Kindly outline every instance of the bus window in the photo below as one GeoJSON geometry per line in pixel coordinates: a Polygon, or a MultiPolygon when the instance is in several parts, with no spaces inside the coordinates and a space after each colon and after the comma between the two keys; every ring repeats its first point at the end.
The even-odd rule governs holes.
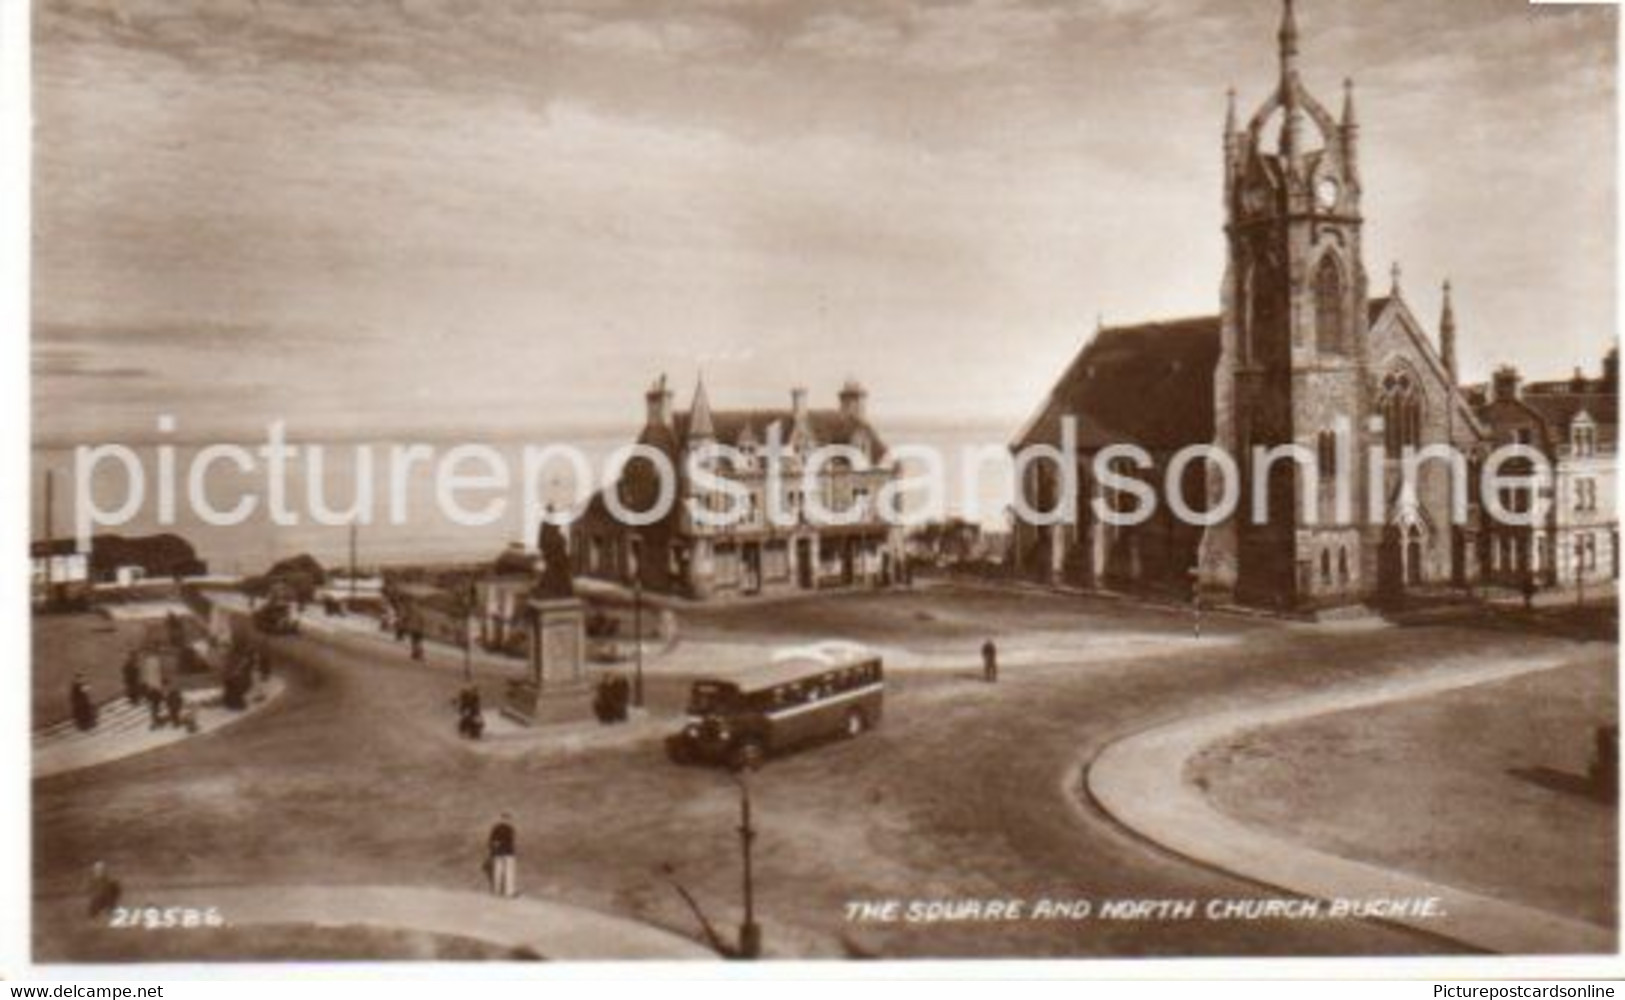
{"type": "Polygon", "coordinates": [[[703,715],[726,711],[738,701],[738,692],[732,685],[701,681],[694,684],[691,690],[689,713],[695,715],[703,715]]]}

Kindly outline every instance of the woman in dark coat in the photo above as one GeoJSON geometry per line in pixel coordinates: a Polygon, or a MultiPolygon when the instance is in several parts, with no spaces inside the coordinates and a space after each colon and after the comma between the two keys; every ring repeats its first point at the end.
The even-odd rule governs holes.
{"type": "Polygon", "coordinates": [[[81,675],[76,674],[70,687],[70,709],[75,726],[82,731],[92,730],[97,724],[97,712],[88,688],[81,675]]]}

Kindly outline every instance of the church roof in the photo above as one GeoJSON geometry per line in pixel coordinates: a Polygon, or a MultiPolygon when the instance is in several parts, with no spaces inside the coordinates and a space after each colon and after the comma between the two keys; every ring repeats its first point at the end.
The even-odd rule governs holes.
{"type": "Polygon", "coordinates": [[[1220,352],[1220,317],[1208,316],[1100,330],[1063,374],[1041,411],[1015,443],[1017,449],[1039,442],[1058,442],[1064,417],[1077,419],[1078,448],[1094,451],[1109,445],[1134,443],[1150,449],[1168,449],[1212,440],[1214,432],[1214,371],[1220,352]]]}
{"type": "MultiPolygon", "coordinates": [[[[1062,417],[1076,417],[1079,448],[1090,452],[1115,444],[1138,444],[1151,450],[1170,450],[1214,439],[1214,371],[1221,351],[1220,316],[1205,316],[1101,329],[1066,370],[1039,413],[1013,444],[1018,449],[1034,443],[1059,441],[1062,417]]],[[[1385,296],[1369,301],[1370,320],[1375,323],[1392,301],[1385,296]]]]}

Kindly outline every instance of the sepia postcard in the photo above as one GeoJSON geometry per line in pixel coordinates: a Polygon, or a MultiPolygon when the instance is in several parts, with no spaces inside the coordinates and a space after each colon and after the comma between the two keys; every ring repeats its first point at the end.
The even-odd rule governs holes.
{"type": "Polygon", "coordinates": [[[29,666],[27,792],[29,963],[85,973],[368,962],[517,969],[558,962],[1283,959],[1619,955],[1618,7],[1460,0],[38,0],[30,4],[29,666]]]}

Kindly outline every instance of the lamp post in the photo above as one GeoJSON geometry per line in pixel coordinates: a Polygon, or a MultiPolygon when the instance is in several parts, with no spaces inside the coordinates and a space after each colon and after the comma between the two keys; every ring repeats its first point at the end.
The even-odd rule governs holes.
{"type": "Polygon", "coordinates": [[[755,922],[753,866],[753,845],[756,835],[753,824],[748,772],[740,771],[736,777],[741,793],[741,805],[739,833],[742,857],[742,883],[744,915],[739,931],[738,957],[745,959],[755,959],[761,956],[761,927],[755,922]]]}
{"type": "Polygon", "coordinates": [[[1577,587],[1577,606],[1583,607],[1585,603],[1585,595],[1584,588],[1586,571],[1584,537],[1576,534],[1574,546],[1575,571],[1577,587]]]}
{"type": "Polygon", "coordinates": [[[642,605],[643,601],[642,565],[643,559],[643,540],[641,535],[635,535],[632,540],[632,558],[634,605],[634,679],[632,700],[634,707],[641,709],[644,705],[642,605]]]}
{"type": "Polygon", "coordinates": [[[1191,599],[1193,619],[1193,638],[1199,642],[1202,637],[1202,596],[1201,589],[1202,581],[1200,567],[1194,567],[1188,572],[1191,583],[1191,599]]]}
{"type": "Polygon", "coordinates": [[[472,642],[474,626],[474,618],[476,610],[476,585],[472,580],[467,584],[463,601],[465,613],[463,625],[464,679],[466,684],[472,681],[472,642]]]}

